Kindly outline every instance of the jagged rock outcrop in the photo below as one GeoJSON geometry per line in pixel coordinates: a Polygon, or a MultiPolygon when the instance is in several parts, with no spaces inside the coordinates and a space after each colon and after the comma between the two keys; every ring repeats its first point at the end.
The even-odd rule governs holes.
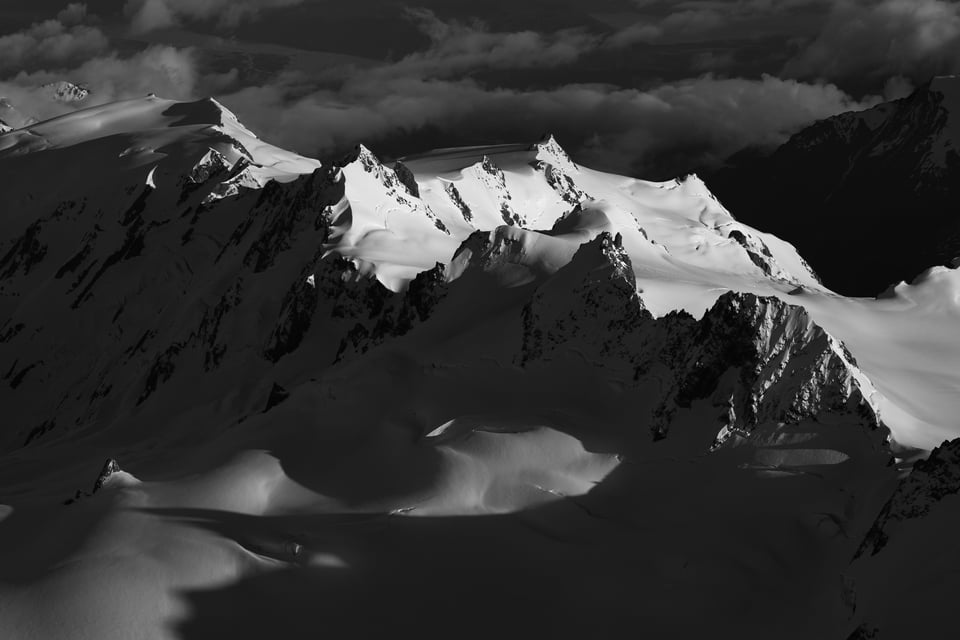
{"type": "Polygon", "coordinates": [[[791,280],[789,276],[778,264],[766,244],[761,240],[734,228],[728,234],[728,238],[736,242],[742,246],[750,259],[766,276],[782,280],[791,280]]]}
{"type": "Polygon", "coordinates": [[[400,183],[404,185],[409,193],[413,196],[419,198],[420,196],[420,191],[419,186],[413,173],[402,161],[397,161],[394,165],[393,169],[400,183]]]}
{"type": "Polygon", "coordinates": [[[589,197],[583,190],[579,188],[571,174],[579,173],[580,169],[553,136],[548,136],[546,140],[535,145],[536,159],[530,164],[534,169],[542,173],[549,186],[566,202],[576,206],[589,197]]]}
{"type": "MultiPolygon", "coordinates": [[[[522,312],[524,337],[518,363],[523,364],[542,359],[561,348],[583,349],[601,358],[631,358],[623,350],[622,337],[635,331],[637,327],[652,320],[637,292],[630,258],[622,247],[622,238],[604,231],[592,241],[583,245],[569,264],[558,272],[555,277],[539,288],[522,312]]],[[[495,253],[491,247],[484,254],[488,262],[495,253]]]]}
{"type": "Polygon", "coordinates": [[[68,103],[78,103],[82,102],[88,98],[91,92],[87,87],[63,80],[42,85],[41,89],[49,95],[51,99],[57,102],[68,103]]]}
{"type": "Polygon", "coordinates": [[[553,135],[548,135],[542,141],[535,144],[533,149],[536,153],[538,160],[553,166],[566,173],[575,173],[580,171],[579,167],[562,147],[553,135]]]}
{"type": "Polygon", "coordinates": [[[463,241],[454,254],[450,265],[452,278],[458,277],[462,273],[469,270],[490,272],[505,268],[528,269],[524,264],[525,248],[525,239],[535,232],[504,225],[490,231],[475,231],[463,241]]]}
{"type": "Polygon", "coordinates": [[[523,216],[513,208],[513,197],[506,185],[506,179],[503,171],[490,157],[485,155],[480,162],[464,171],[466,173],[471,173],[481,184],[486,192],[494,199],[505,224],[511,226],[524,226],[525,220],[523,216]]]}
{"type": "Polygon", "coordinates": [[[666,438],[676,414],[698,400],[708,400],[720,410],[716,446],[734,436],[748,434],[758,425],[822,420],[835,413],[852,416],[853,421],[876,433],[878,446],[888,434],[871,399],[876,392],[845,346],[814,323],[804,309],[786,304],[779,299],[732,292],[722,295],[700,321],[681,311],[656,319],[647,312],[637,291],[631,264],[618,239],[605,232],[581,247],[572,261],[538,289],[523,311],[524,336],[518,362],[528,365],[562,350],[573,350],[609,368],[617,363],[632,370],[635,385],[655,377],[660,393],[648,423],[654,439],[666,438]]]}
{"type": "Polygon", "coordinates": [[[337,297],[333,310],[335,316],[356,321],[341,341],[336,357],[339,362],[364,353],[391,338],[403,336],[416,326],[426,321],[446,294],[447,290],[444,265],[438,263],[434,268],[420,273],[409,285],[405,292],[395,295],[374,279],[347,278],[354,286],[341,288],[341,295],[337,297]]]}
{"type": "Polygon", "coordinates": [[[847,414],[866,427],[878,432],[878,445],[888,434],[871,399],[875,391],[842,343],[815,324],[804,309],[786,304],[779,299],[732,292],[723,295],[699,322],[691,323],[684,313],[673,313],[662,320],[668,325],[670,347],[652,361],[641,362],[637,368],[638,378],[654,364],[666,367],[672,383],[655,413],[652,428],[655,438],[665,437],[677,407],[689,407],[694,400],[710,398],[721,410],[722,429],[718,433],[716,446],[736,433],[748,433],[762,422],[796,424],[806,420],[819,421],[832,412],[847,414]]]}
{"type": "Polygon", "coordinates": [[[247,192],[263,188],[265,183],[264,179],[255,175],[252,164],[245,158],[240,158],[235,164],[224,180],[218,181],[206,196],[202,199],[202,204],[207,205],[217,200],[238,196],[247,192]]]}
{"type": "Polygon", "coordinates": [[[900,482],[891,498],[886,503],[874,522],[857,551],[855,557],[872,556],[882,551],[889,541],[892,531],[913,521],[924,517],[947,497],[960,492],[960,438],[950,441],[945,441],[933,450],[927,459],[916,461],[909,475],[900,482]]]}
{"type": "Polygon", "coordinates": [[[92,489],[88,492],[77,490],[73,498],[67,499],[63,504],[69,505],[83,498],[91,497],[101,490],[112,477],[122,471],[116,460],[111,458],[106,460],[98,476],[93,485],[92,489]]]}
{"type": "Polygon", "coordinates": [[[363,145],[358,145],[354,151],[339,163],[345,171],[355,176],[363,176],[373,181],[379,194],[370,193],[364,181],[360,181],[359,192],[364,199],[381,197],[392,203],[395,208],[402,211],[408,211],[426,218],[439,230],[449,235],[449,229],[431,207],[420,199],[420,190],[412,171],[401,162],[396,162],[393,169],[383,164],[375,154],[363,145]]]}
{"type": "Polygon", "coordinates": [[[296,350],[302,342],[311,325],[318,306],[319,297],[315,283],[315,275],[311,275],[305,278],[301,277],[293,283],[284,298],[282,304],[279,317],[264,350],[264,356],[271,361],[276,362],[283,356],[296,350]]]}
{"type": "MultiPolygon", "coordinates": [[[[174,380],[225,372],[224,363],[267,351],[274,358],[298,345],[297,327],[309,316],[311,288],[304,282],[323,255],[329,228],[343,199],[342,174],[327,167],[285,183],[273,182],[237,201],[210,201],[201,214],[196,207],[203,193],[231,173],[230,162],[211,146],[198,160],[185,165],[181,176],[146,185],[140,173],[137,183],[108,185],[89,196],[64,202],[29,226],[0,258],[0,272],[10,275],[9,285],[46,290],[48,294],[20,302],[12,295],[4,299],[9,315],[0,326],[4,353],[15,354],[8,362],[17,363],[5,382],[29,391],[9,416],[18,429],[2,433],[2,447],[30,445],[64,429],[112,419],[102,412],[121,413],[150,409],[154,395],[174,380]],[[35,306],[52,305],[67,323],[57,342],[28,361],[20,357],[31,346],[23,340],[24,332],[52,331],[47,322],[38,326],[35,306]],[[71,336],[91,323],[109,327],[94,343],[71,336]],[[181,202],[181,188],[195,187],[199,194],[181,202]],[[265,346],[271,334],[277,336],[271,350],[265,346]],[[65,299],[68,305],[60,310],[56,302],[65,299]],[[273,325],[263,319],[277,317],[273,325]]],[[[175,411],[177,400],[163,404],[175,411]]]]}
{"type": "Polygon", "coordinates": [[[471,223],[473,220],[473,212],[463,199],[459,191],[453,182],[444,182],[444,190],[447,195],[453,204],[460,212],[463,218],[467,223],[471,223]]]}

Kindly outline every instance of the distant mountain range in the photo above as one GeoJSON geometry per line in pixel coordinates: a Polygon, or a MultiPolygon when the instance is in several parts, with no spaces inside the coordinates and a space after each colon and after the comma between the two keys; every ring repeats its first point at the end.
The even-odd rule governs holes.
{"type": "Polygon", "coordinates": [[[882,293],[892,282],[911,280],[928,267],[949,263],[960,255],[960,77],[938,77],[905,98],[885,103],[865,111],[845,113],[816,123],[798,133],[773,152],[746,150],[732,157],[725,167],[705,175],[712,190],[742,221],[770,231],[792,242],[831,288],[847,295],[871,296],[882,293]]]}

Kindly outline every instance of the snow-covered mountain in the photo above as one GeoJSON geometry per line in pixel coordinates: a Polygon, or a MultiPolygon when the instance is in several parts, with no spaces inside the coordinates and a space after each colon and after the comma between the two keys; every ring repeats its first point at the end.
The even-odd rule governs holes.
{"type": "Polygon", "coordinates": [[[289,153],[259,139],[215,99],[181,103],[150,97],[89,108],[0,136],[0,399],[0,636],[68,638],[79,628],[95,637],[264,637],[280,628],[366,637],[400,633],[488,636],[510,621],[517,633],[602,637],[643,626],[658,636],[698,637],[717,628],[747,636],[839,637],[855,624],[848,607],[850,561],[911,461],[957,433],[960,344],[960,272],[940,267],[876,300],[843,298],[825,287],[792,245],[737,220],[696,176],[653,183],[581,167],[551,136],[533,144],[447,149],[385,163],[365,146],[333,165],[289,153]]]}
{"type": "Polygon", "coordinates": [[[924,270],[960,256],[960,221],[956,214],[960,201],[957,185],[960,168],[960,77],[937,77],[905,98],[881,104],[866,111],[845,113],[818,122],[800,132],[771,154],[746,150],[731,159],[729,165],[709,176],[709,181],[721,199],[745,221],[771,231],[796,244],[831,286],[850,295],[877,295],[893,282],[912,279],[924,270]]]}
{"type": "Polygon", "coordinates": [[[90,91],[87,87],[75,84],[68,81],[62,80],[56,82],[45,84],[41,88],[53,101],[65,103],[82,103],[89,97],[90,91]]]}
{"type": "Polygon", "coordinates": [[[23,114],[6,98],[0,97],[0,127],[2,127],[1,134],[14,129],[18,128],[37,121],[23,114]]]}
{"type": "MultiPolygon", "coordinates": [[[[47,102],[52,105],[56,104],[68,106],[72,108],[80,108],[89,97],[91,92],[88,88],[64,80],[46,84],[38,87],[34,91],[41,104],[47,102]]],[[[31,113],[29,108],[23,110],[21,105],[16,105],[6,98],[0,95],[0,135],[11,130],[29,126],[37,123],[39,119],[36,113],[31,113]]]]}

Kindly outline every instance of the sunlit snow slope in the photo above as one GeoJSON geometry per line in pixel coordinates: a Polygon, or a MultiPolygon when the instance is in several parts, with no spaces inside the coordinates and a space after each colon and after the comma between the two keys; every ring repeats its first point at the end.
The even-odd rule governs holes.
{"type": "Polygon", "coordinates": [[[323,164],[263,143],[215,100],[180,103],[149,97],[97,107],[0,135],[0,637],[28,638],[380,637],[389,633],[480,638],[499,632],[592,638],[645,629],[656,637],[699,637],[721,631],[755,637],[843,637],[866,624],[851,606],[851,560],[912,461],[960,430],[960,272],[939,268],[879,299],[846,299],[824,288],[792,245],[736,221],[696,176],[660,184],[597,172],[574,162],[552,137],[535,144],[442,150],[386,164],[364,146],[339,163],[323,164]]]}

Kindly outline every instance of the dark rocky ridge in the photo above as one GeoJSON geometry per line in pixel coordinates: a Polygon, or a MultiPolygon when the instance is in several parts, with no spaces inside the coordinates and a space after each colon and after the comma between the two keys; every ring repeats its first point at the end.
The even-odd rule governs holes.
{"type": "Polygon", "coordinates": [[[856,552],[855,558],[867,555],[872,556],[880,553],[890,540],[891,530],[926,516],[931,510],[936,509],[945,498],[960,492],[960,439],[945,442],[933,450],[927,459],[917,461],[908,476],[901,481],[893,495],[884,506],[856,552]]]}
{"type": "Polygon", "coordinates": [[[846,113],[820,121],[798,133],[772,153],[749,149],[734,155],[722,169],[702,172],[713,193],[744,223],[761,228],[791,242],[831,288],[845,295],[873,296],[899,280],[911,280],[922,271],[960,255],[960,161],[950,122],[960,116],[950,94],[960,79],[950,77],[925,84],[908,97],[861,112],[846,113]]]}

